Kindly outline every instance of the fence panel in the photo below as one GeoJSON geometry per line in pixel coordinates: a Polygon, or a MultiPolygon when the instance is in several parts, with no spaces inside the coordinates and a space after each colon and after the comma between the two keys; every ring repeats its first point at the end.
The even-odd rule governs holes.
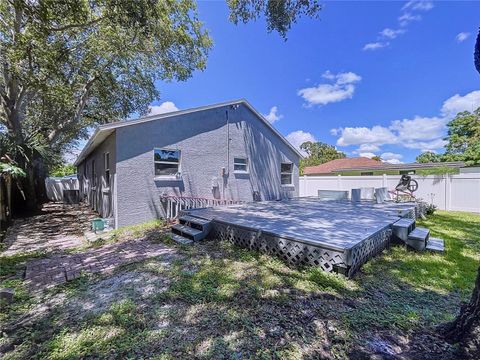
{"type": "Polygon", "coordinates": [[[79,183],[78,179],[72,178],[61,178],[49,177],[45,179],[45,182],[47,197],[50,201],[54,201],[58,202],[63,201],[63,190],[79,190],[79,183]]]}
{"type": "MultiPolygon", "coordinates": [[[[412,175],[412,178],[418,182],[419,186],[418,190],[414,194],[417,198],[421,198],[427,202],[435,204],[439,209],[463,211],[480,212],[480,173],[463,173],[452,175],[430,175],[426,176],[412,175]]],[[[300,185],[299,190],[300,196],[318,196],[318,190],[350,190],[354,188],[369,187],[386,187],[390,190],[393,190],[400,180],[400,175],[366,176],[346,176],[337,175],[333,176],[306,176],[300,177],[300,185]]]]}

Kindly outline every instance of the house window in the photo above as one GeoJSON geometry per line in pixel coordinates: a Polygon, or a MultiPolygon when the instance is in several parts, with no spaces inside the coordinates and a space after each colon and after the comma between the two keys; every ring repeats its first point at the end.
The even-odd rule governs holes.
{"type": "Polygon", "coordinates": [[[246,158],[241,158],[235,157],[234,160],[234,172],[248,172],[248,159],[246,158]]]}
{"type": "Polygon", "coordinates": [[[110,185],[110,157],[108,152],[106,153],[104,153],[104,167],[105,183],[108,188],[110,185]]]}
{"type": "Polygon", "coordinates": [[[359,175],[364,176],[372,176],[373,174],[373,172],[361,172],[361,174],[359,175]]]}
{"type": "Polygon", "coordinates": [[[281,184],[284,185],[292,185],[293,183],[293,175],[292,177],[293,171],[293,164],[291,163],[281,163],[281,184]]]}
{"type": "Polygon", "coordinates": [[[97,181],[96,177],[95,160],[92,160],[91,170],[92,182],[92,187],[96,187],[97,181]]]}
{"type": "Polygon", "coordinates": [[[155,176],[173,176],[177,175],[180,171],[180,150],[158,149],[154,149],[154,166],[155,176]]]}

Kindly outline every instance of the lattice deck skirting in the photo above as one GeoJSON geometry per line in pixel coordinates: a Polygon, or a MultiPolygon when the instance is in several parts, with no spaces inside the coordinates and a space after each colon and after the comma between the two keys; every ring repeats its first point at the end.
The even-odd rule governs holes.
{"type": "Polygon", "coordinates": [[[377,254],[389,246],[392,231],[389,227],[381,230],[357,245],[351,249],[336,250],[307,244],[297,240],[283,238],[275,235],[257,230],[245,228],[235,225],[214,221],[213,226],[210,236],[217,239],[228,241],[236,245],[272,255],[278,256],[290,264],[295,265],[307,265],[318,266],[324,271],[330,272],[335,271],[350,277],[369,259],[377,254]]]}

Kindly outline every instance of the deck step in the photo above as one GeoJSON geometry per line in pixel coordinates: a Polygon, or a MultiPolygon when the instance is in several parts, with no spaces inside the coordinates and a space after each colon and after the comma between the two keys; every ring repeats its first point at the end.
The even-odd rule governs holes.
{"type": "Polygon", "coordinates": [[[188,245],[193,244],[193,240],[189,239],[179,235],[173,233],[170,235],[172,239],[173,240],[178,243],[184,245],[188,245]]]}
{"type": "Polygon", "coordinates": [[[425,249],[429,251],[443,253],[445,250],[445,246],[444,241],[443,239],[430,237],[428,241],[427,245],[425,249]]]}
{"type": "Polygon", "coordinates": [[[179,218],[179,224],[189,226],[195,229],[208,232],[210,228],[210,225],[211,221],[209,220],[203,219],[188,215],[184,215],[179,218]]]}
{"type": "Polygon", "coordinates": [[[393,224],[392,229],[393,234],[402,240],[406,242],[408,240],[408,236],[415,228],[415,220],[406,218],[405,218],[399,220],[393,224]]]}
{"type": "Polygon", "coordinates": [[[172,226],[172,233],[185,237],[194,241],[197,241],[203,239],[206,235],[204,231],[196,229],[193,228],[185,225],[180,224],[176,224],[172,226]]]}
{"type": "Polygon", "coordinates": [[[409,233],[406,243],[413,248],[420,251],[424,250],[427,244],[429,238],[430,230],[426,228],[418,227],[416,227],[413,231],[409,233]]]}

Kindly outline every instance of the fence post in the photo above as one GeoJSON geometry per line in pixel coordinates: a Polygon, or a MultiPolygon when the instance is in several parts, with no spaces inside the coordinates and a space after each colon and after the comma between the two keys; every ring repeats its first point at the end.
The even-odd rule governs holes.
{"type": "Polygon", "coordinates": [[[339,174],[337,176],[337,190],[342,190],[342,181],[341,176],[343,175],[339,174]]]}
{"type": "Polygon", "coordinates": [[[450,209],[451,211],[451,174],[448,174],[448,172],[445,176],[445,210],[449,211],[450,209]]]}
{"type": "Polygon", "coordinates": [[[387,176],[384,172],[382,179],[382,185],[383,187],[387,187],[387,176]]]}

